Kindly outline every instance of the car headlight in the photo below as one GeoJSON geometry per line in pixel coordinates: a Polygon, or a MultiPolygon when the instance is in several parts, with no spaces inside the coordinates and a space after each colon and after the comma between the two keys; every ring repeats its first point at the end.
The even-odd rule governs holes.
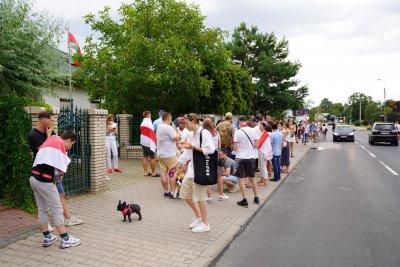
{"type": "Polygon", "coordinates": [[[336,136],[339,134],[335,132],[332,134],[336,136]]]}
{"type": "Polygon", "coordinates": [[[355,134],[352,132],[348,134],[350,135],[348,136],[353,136],[355,134]]]}

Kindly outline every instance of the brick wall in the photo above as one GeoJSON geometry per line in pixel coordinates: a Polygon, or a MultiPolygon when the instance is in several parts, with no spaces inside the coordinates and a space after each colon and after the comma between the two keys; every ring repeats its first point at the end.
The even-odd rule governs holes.
{"type": "Polygon", "coordinates": [[[117,116],[119,124],[118,126],[119,134],[120,154],[120,158],[124,159],[128,158],[128,154],[127,147],[131,146],[130,133],[130,121],[133,115],[129,114],[118,114],[117,116]]]}
{"type": "Polygon", "coordinates": [[[90,167],[91,173],[91,182],[90,191],[97,192],[105,189],[106,183],[106,159],[105,140],[106,126],[105,128],[106,118],[108,112],[107,110],[97,109],[88,110],[90,117],[90,133],[91,155],[90,167]]]}

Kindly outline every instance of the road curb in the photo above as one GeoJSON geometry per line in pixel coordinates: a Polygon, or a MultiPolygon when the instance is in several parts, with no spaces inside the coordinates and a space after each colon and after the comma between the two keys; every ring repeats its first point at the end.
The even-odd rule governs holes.
{"type": "Polygon", "coordinates": [[[229,245],[246,227],[253,219],[261,209],[267,203],[270,198],[278,189],[281,185],[291,173],[297,165],[301,162],[303,158],[308,152],[312,146],[307,146],[307,149],[297,156],[298,160],[293,164],[290,172],[278,182],[276,187],[268,194],[259,206],[250,216],[238,218],[238,220],[226,231],[196,259],[188,266],[193,267],[205,267],[209,266],[226,250],[229,245]]]}

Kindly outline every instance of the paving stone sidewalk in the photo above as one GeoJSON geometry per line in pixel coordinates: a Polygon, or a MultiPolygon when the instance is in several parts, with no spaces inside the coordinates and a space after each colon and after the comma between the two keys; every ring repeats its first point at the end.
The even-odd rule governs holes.
{"type": "MultiPolygon", "coordinates": [[[[72,213],[86,220],[84,224],[68,228],[68,232],[75,237],[80,238],[82,242],[81,246],[64,250],[58,248],[58,242],[46,249],[41,246],[42,234],[38,233],[0,249],[0,266],[120,266],[208,266],[215,257],[219,254],[241,229],[255,214],[260,206],[250,203],[248,209],[237,206],[235,202],[241,199],[240,193],[228,194],[230,200],[224,201],[218,201],[218,196],[214,187],[213,194],[214,201],[208,205],[208,212],[211,229],[209,233],[192,233],[188,227],[192,217],[192,213],[183,200],[170,200],[163,197],[159,179],[144,177],[140,160],[121,160],[122,174],[111,174],[108,189],[101,193],[95,194],[81,194],[67,199],[72,213]],[[132,222],[122,222],[122,214],[116,210],[118,200],[139,203],[142,209],[143,220],[139,222],[135,214],[132,222]]],[[[266,187],[259,187],[259,194],[261,201],[265,202],[268,198],[278,187],[280,183],[269,182],[266,187]]],[[[309,149],[311,144],[304,146],[295,143],[295,158],[291,158],[291,169],[297,164],[309,149]]],[[[252,191],[248,188],[249,200],[252,200],[252,191]]]]}

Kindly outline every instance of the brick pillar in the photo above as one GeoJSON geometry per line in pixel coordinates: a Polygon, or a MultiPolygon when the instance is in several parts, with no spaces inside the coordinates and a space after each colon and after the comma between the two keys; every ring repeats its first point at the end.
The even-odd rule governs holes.
{"type": "Polygon", "coordinates": [[[105,188],[106,184],[106,160],[105,137],[106,129],[105,125],[108,112],[107,110],[97,109],[89,109],[90,121],[89,123],[90,127],[90,138],[91,150],[90,171],[91,183],[90,192],[96,192],[100,191],[105,188]]]}
{"type": "Polygon", "coordinates": [[[130,121],[133,116],[130,114],[119,114],[117,115],[119,123],[118,127],[119,133],[120,153],[120,158],[124,159],[128,158],[128,154],[127,147],[131,145],[130,134],[131,129],[130,128],[130,121]]]}
{"type": "MultiPolygon", "coordinates": [[[[43,110],[45,110],[47,109],[43,107],[33,106],[29,106],[24,108],[31,117],[32,121],[32,128],[35,127],[38,121],[38,113],[43,110]]],[[[57,108],[53,107],[54,120],[54,131],[57,135],[58,133],[58,116],[60,112],[59,108],[57,108]]]]}

